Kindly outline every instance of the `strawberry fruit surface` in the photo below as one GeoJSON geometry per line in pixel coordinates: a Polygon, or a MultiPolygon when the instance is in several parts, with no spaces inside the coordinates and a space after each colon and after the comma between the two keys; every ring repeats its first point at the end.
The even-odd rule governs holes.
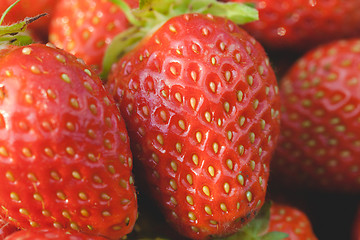
{"type": "Polygon", "coordinates": [[[344,38],[360,36],[360,12],[357,10],[360,9],[360,0],[350,0],[346,1],[342,0],[327,1],[305,0],[292,0],[284,1],[262,0],[229,0],[233,2],[254,3],[259,12],[259,21],[255,21],[247,24],[243,27],[269,50],[279,50],[284,49],[298,52],[307,50],[318,45],[332,40],[344,38]]]}
{"type": "Polygon", "coordinates": [[[272,163],[274,178],[281,179],[287,179],[287,183],[307,187],[340,192],[345,191],[359,193],[360,189],[360,160],[360,108],[359,102],[360,80],[358,76],[360,61],[360,39],[355,39],[338,41],[323,45],[309,52],[296,62],[282,80],[280,90],[282,101],[282,125],[278,148],[272,163]]]}
{"type": "Polygon", "coordinates": [[[47,228],[33,228],[35,229],[26,230],[22,230],[12,234],[8,236],[5,240],[106,240],[106,238],[94,236],[90,236],[82,233],[69,233],[64,230],[65,229],[47,228]]]}
{"type": "Polygon", "coordinates": [[[294,207],[287,205],[277,203],[273,203],[270,209],[270,218],[269,222],[268,231],[271,232],[275,231],[287,233],[288,237],[283,240],[316,240],[318,239],[315,235],[313,231],[311,222],[307,215],[302,211],[294,207]]]}
{"type": "MultiPolygon", "coordinates": [[[[97,72],[101,72],[102,59],[106,49],[113,37],[128,28],[129,23],[119,6],[108,0],[60,0],[57,5],[56,11],[54,12],[50,26],[49,40],[55,45],[71,53],[84,60],[86,64],[93,66],[97,72]]],[[[136,0],[128,0],[127,3],[132,7],[136,7],[138,4],[136,0]]]]}
{"type": "Polygon", "coordinates": [[[254,217],[263,204],[266,192],[270,160],[279,132],[279,114],[280,102],[276,80],[268,59],[262,47],[250,36],[233,22],[221,17],[199,14],[186,14],[172,18],[164,24],[154,33],[147,37],[114,65],[108,79],[107,86],[117,102],[127,124],[135,160],[139,162],[141,170],[139,176],[144,178],[150,191],[161,207],[166,218],[179,233],[192,239],[204,239],[213,236],[225,236],[235,232],[254,217]]]}
{"type": "Polygon", "coordinates": [[[7,222],[0,218],[0,238],[1,240],[3,239],[7,236],[11,234],[17,230],[17,228],[13,225],[7,222]]]}
{"type": "Polygon", "coordinates": [[[1,184],[0,199],[0,216],[20,228],[26,229],[34,227],[53,227],[99,235],[112,239],[118,239],[131,231],[137,216],[137,204],[132,175],[132,156],[125,124],[111,96],[106,91],[97,75],[73,55],[49,45],[34,44],[23,47],[9,46],[0,51],[0,177],[1,184]]]}

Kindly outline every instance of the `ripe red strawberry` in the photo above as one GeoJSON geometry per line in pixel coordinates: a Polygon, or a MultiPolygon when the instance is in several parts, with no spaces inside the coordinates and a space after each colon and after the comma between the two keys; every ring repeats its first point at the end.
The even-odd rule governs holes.
{"type": "Polygon", "coordinates": [[[316,240],[318,239],[314,233],[312,227],[310,220],[306,214],[302,211],[294,207],[287,205],[275,203],[271,205],[270,212],[270,219],[268,228],[267,232],[275,232],[275,231],[287,233],[288,237],[283,240],[316,240]]]}
{"type": "Polygon", "coordinates": [[[0,218],[0,239],[2,240],[7,236],[11,234],[17,230],[17,228],[13,225],[7,222],[0,218]]]}
{"type": "Polygon", "coordinates": [[[223,240],[248,240],[246,239],[257,240],[269,239],[276,240],[317,240],[312,228],[312,225],[307,215],[302,211],[292,206],[279,203],[266,202],[257,216],[237,233],[223,240]]]}
{"type": "Polygon", "coordinates": [[[152,34],[148,36],[133,50],[120,59],[113,67],[106,85],[117,101],[126,121],[136,160],[141,162],[148,187],[159,204],[168,221],[184,236],[194,239],[204,239],[213,236],[225,236],[233,233],[254,217],[263,204],[266,192],[270,159],[276,144],[279,128],[279,98],[276,80],[268,59],[261,45],[229,19],[211,15],[195,14],[185,14],[170,19],[152,34]]]}
{"type": "Polygon", "coordinates": [[[259,21],[255,21],[245,25],[244,28],[258,40],[268,49],[286,49],[294,51],[304,50],[329,41],[342,38],[360,36],[360,12],[357,10],[360,9],[360,0],[351,0],[345,1],[339,0],[327,1],[305,0],[289,0],[285,1],[263,0],[229,0],[233,2],[250,2],[254,3],[259,11],[259,21]]]}
{"type": "Polygon", "coordinates": [[[59,49],[39,44],[22,47],[9,46],[0,51],[0,178],[1,185],[0,198],[0,216],[20,228],[45,227],[53,227],[79,231],[93,235],[100,235],[112,239],[118,239],[131,231],[137,216],[137,202],[131,174],[132,164],[132,157],[125,125],[111,96],[105,89],[97,75],[73,55],[59,49]]]}
{"type": "MultiPolygon", "coordinates": [[[[129,27],[129,23],[125,15],[119,6],[109,0],[60,0],[54,13],[50,26],[50,33],[49,38],[52,43],[84,60],[88,65],[92,65],[100,74],[102,61],[106,48],[114,37],[129,27]]],[[[138,0],[125,0],[129,5],[134,8],[138,6],[138,0]]]]}
{"type": "Polygon", "coordinates": [[[92,236],[77,232],[78,233],[69,233],[62,229],[48,228],[34,228],[32,229],[19,231],[8,236],[5,240],[60,240],[105,240],[107,239],[102,237],[96,236],[92,236]]]}
{"type": "MultiPolygon", "coordinates": [[[[43,13],[47,13],[48,15],[38,20],[29,26],[29,29],[33,31],[41,40],[46,41],[48,34],[50,20],[53,14],[54,9],[57,4],[58,0],[36,0],[38,1],[30,0],[21,0],[9,13],[4,20],[4,24],[11,24],[27,17],[33,17],[43,13]]],[[[15,2],[15,0],[0,0],[0,13],[4,12],[7,8],[9,6],[15,2]]]]}
{"type": "Polygon", "coordinates": [[[360,63],[360,39],[338,41],[323,45],[309,52],[296,62],[282,80],[280,91],[282,99],[282,125],[278,148],[272,164],[273,176],[282,182],[308,187],[336,191],[360,192],[360,97],[359,93],[360,89],[359,67],[360,63]]]}

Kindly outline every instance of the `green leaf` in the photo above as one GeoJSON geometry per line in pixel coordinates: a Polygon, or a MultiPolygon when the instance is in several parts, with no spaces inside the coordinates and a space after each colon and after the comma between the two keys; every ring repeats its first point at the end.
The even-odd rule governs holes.
{"type": "Polygon", "coordinates": [[[12,37],[14,36],[0,38],[0,45],[4,43],[8,43],[12,45],[23,46],[31,44],[33,41],[31,37],[27,35],[20,35],[20,34],[15,37],[12,37]]]}
{"type": "Polygon", "coordinates": [[[0,26],[0,44],[24,45],[26,45],[32,42],[30,35],[26,35],[25,30],[26,30],[28,25],[33,22],[42,17],[46,15],[46,13],[33,17],[27,18],[23,20],[14,24],[6,26],[0,26]]]}
{"type": "Polygon", "coordinates": [[[107,50],[103,59],[103,70],[101,74],[101,79],[106,79],[106,77],[110,71],[112,64],[114,63],[120,58],[127,52],[131,50],[136,44],[137,42],[141,40],[143,36],[140,34],[139,36],[139,28],[135,27],[131,27],[118,35],[114,38],[107,48],[107,50]]]}
{"type": "Polygon", "coordinates": [[[240,4],[232,2],[229,2],[224,4],[218,3],[220,2],[216,2],[210,5],[208,9],[206,9],[201,13],[209,13],[213,15],[225,17],[229,19],[238,24],[244,24],[249,22],[254,21],[259,19],[258,12],[255,8],[246,4],[240,4]]]}
{"type": "Polygon", "coordinates": [[[236,233],[226,238],[218,239],[221,240],[281,240],[288,237],[288,234],[281,232],[268,232],[268,228],[270,219],[270,210],[272,203],[271,201],[266,201],[263,205],[256,217],[247,224],[236,233]]]}
{"type": "Polygon", "coordinates": [[[261,240],[281,240],[286,238],[290,236],[287,233],[274,231],[275,232],[270,232],[261,237],[261,240]]]}
{"type": "Polygon", "coordinates": [[[132,13],[132,9],[130,7],[125,1],[121,0],[110,0],[110,2],[111,2],[118,6],[122,10],[125,15],[127,19],[132,25],[139,26],[140,24],[138,20],[134,14],[132,13]]]}
{"type": "Polygon", "coordinates": [[[151,0],[149,1],[150,0],[140,0],[139,3],[139,8],[141,9],[145,6],[149,4],[149,2],[151,2],[151,0]]]}
{"type": "Polygon", "coordinates": [[[250,231],[258,234],[262,234],[266,232],[269,224],[270,218],[270,209],[272,204],[271,201],[266,201],[263,205],[259,212],[253,220],[248,223],[247,228],[250,231]]]}
{"type": "Polygon", "coordinates": [[[252,21],[258,20],[258,12],[255,8],[254,5],[232,2],[225,3],[214,0],[140,0],[140,9],[152,9],[159,12],[163,14],[170,13],[170,9],[172,9],[180,15],[181,14],[194,12],[206,14],[209,13],[213,15],[218,16],[225,17],[233,21],[238,24],[243,24],[252,21]]]}

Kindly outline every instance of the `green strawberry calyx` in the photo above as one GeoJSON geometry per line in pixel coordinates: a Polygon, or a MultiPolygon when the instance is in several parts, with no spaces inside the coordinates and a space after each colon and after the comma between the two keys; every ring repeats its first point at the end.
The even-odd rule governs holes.
{"type": "Polygon", "coordinates": [[[34,17],[28,17],[16,23],[9,25],[3,25],[4,20],[6,16],[16,4],[18,4],[20,0],[18,0],[8,7],[2,15],[0,19],[0,49],[4,46],[9,45],[7,44],[16,45],[27,45],[31,43],[32,43],[32,38],[28,35],[26,33],[27,26],[38,19],[46,15],[46,13],[38,15],[34,17]]]}
{"type": "Polygon", "coordinates": [[[288,237],[288,233],[274,231],[269,233],[268,229],[270,218],[270,210],[272,203],[271,201],[266,201],[259,212],[254,219],[242,228],[235,234],[225,238],[217,239],[218,240],[279,240],[284,239],[288,237]]]}
{"type": "Polygon", "coordinates": [[[103,71],[101,74],[102,80],[106,79],[112,65],[126,53],[135,47],[140,41],[153,33],[168,20],[173,17],[188,13],[195,13],[210,14],[216,16],[224,17],[232,21],[237,24],[244,24],[253,21],[258,20],[258,12],[252,5],[233,2],[219,2],[216,0],[140,0],[139,7],[132,10],[124,0],[109,0],[121,8],[131,25],[129,28],[115,37],[107,48],[103,61],[103,71]]]}

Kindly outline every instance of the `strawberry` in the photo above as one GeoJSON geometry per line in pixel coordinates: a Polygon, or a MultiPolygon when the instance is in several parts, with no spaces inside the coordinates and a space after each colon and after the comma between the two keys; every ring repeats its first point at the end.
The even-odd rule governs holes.
{"type": "MultiPolygon", "coordinates": [[[[279,110],[280,106],[277,83],[268,58],[260,44],[232,21],[223,17],[194,13],[190,13],[172,17],[149,35],[134,48],[113,65],[106,86],[113,95],[125,119],[131,141],[135,159],[142,169],[141,176],[145,178],[148,188],[159,205],[167,220],[180,234],[193,239],[205,239],[211,236],[225,236],[235,232],[254,217],[263,204],[266,192],[270,159],[276,144],[279,131],[279,110]]],[[[217,5],[206,4],[215,8],[219,13],[217,5]]],[[[195,5],[200,1],[190,1],[195,5]]],[[[157,9],[153,5],[148,9],[157,9]]]]}
{"type": "Polygon", "coordinates": [[[107,239],[102,237],[96,236],[90,236],[83,233],[69,233],[62,229],[48,228],[41,228],[39,229],[32,229],[19,231],[8,236],[5,240],[49,240],[47,239],[56,240],[105,240],[107,239]]]}
{"type": "Polygon", "coordinates": [[[132,174],[132,156],[125,124],[111,96],[105,89],[99,77],[80,60],[65,51],[47,45],[33,44],[21,47],[7,45],[0,53],[0,180],[1,184],[0,199],[0,216],[20,228],[45,227],[53,227],[79,231],[93,235],[101,235],[111,239],[118,239],[131,231],[137,216],[137,203],[132,174]]]}
{"type": "MultiPolygon", "coordinates": [[[[40,19],[29,26],[29,30],[34,31],[34,33],[41,41],[46,41],[47,39],[50,21],[53,14],[54,9],[57,4],[58,0],[36,0],[38,1],[30,0],[21,0],[11,11],[4,20],[4,24],[10,24],[18,21],[27,17],[33,17],[43,13],[47,13],[47,16],[40,19]]],[[[4,12],[6,8],[15,2],[15,0],[0,0],[0,12],[4,12]]]]}
{"type": "Polygon", "coordinates": [[[7,236],[11,234],[17,230],[17,228],[13,225],[7,222],[0,218],[0,239],[2,240],[7,236]]]}
{"type": "Polygon", "coordinates": [[[270,219],[268,228],[267,232],[275,232],[275,231],[287,233],[288,237],[283,240],[316,240],[318,239],[314,233],[312,227],[310,220],[306,214],[301,210],[296,208],[289,205],[279,204],[275,203],[271,205],[270,212],[270,219]]]}
{"type": "Polygon", "coordinates": [[[267,201],[257,216],[237,233],[223,240],[244,240],[248,239],[255,240],[274,239],[281,240],[317,240],[317,238],[313,231],[311,222],[307,215],[301,210],[293,206],[280,203],[267,201]]]}
{"type": "Polygon", "coordinates": [[[301,57],[291,68],[281,81],[280,92],[282,99],[282,127],[278,146],[272,163],[273,177],[284,183],[283,179],[292,186],[296,185],[305,187],[330,191],[342,192],[346,191],[360,193],[360,114],[360,98],[359,94],[360,88],[360,80],[358,76],[360,61],[360,39],[349,39],[347,40],[340,40],[320,46],[301,57]]]}
{"type": "Polygon", "coordinates": [[[254,3],[259,11],[259,21],[255,21],[245,25],[244,28],[265,46],[268,50],[281,50],[304,51],[323,43],[342,38],[360,36],[360,12],[357,10],[360,9],[360,0],[350,0],[346,1],[338,0],[329,1],[301,0],[276,1],[272,0],[229,0],[233,2],[249,2],[254,3]]]}
{"type": "MultiPolygon", "coordinates": [[[[92,65],[100,74],[102,61],[106,48],[114,37],[128,28],[129,22],[121,9],[114,3],[109,0],[60,0],[54,13],[50,26],[50,31],[49,40],[55,45],[83,59],[88,65],[92,65]]],[[[138,6],[138,0],[127,0],[126,2],[133,8],[138,6]]]]}

